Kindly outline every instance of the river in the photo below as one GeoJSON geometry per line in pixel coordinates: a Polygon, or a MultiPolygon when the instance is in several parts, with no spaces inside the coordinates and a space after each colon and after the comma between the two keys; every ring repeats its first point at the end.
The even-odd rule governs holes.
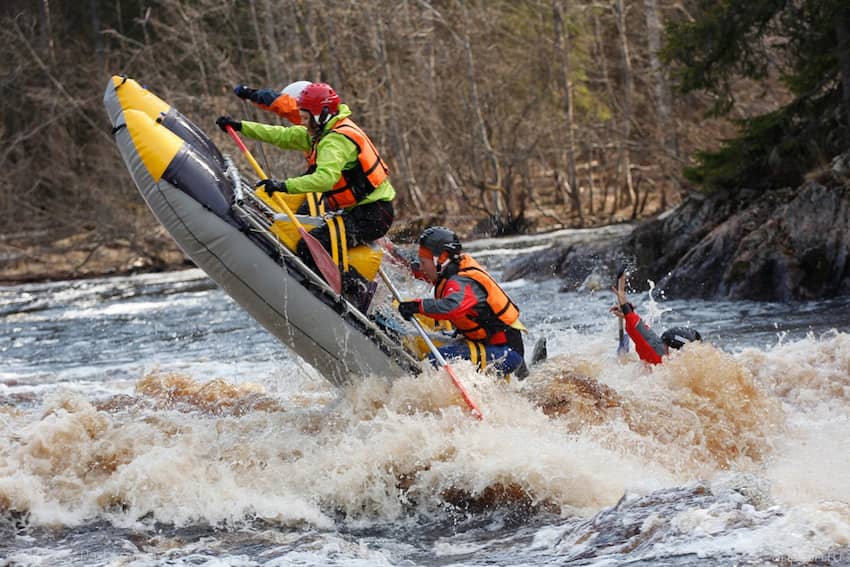
{"type": "MultiPolygon", "coordinates": [[[[663,365],[650,369],[635,359],[617,360],[617,321],[607,312],[613,294],[591,281],[579,291],[561,292],[557,280],[509,282],[505,287],[523,310],[528,349],[538,338],[547,337],[549,356],[525,381],[494,379],[456,361],[455,370],[483,411],[484,421],[470,419],[446,376],[435,370],[391,383],[376,375],[338,391],[281,345],[197,270],[0,288],[0,565],[640,565],[850,565],[850,298],[798,304],[667,300],[644,292],[632,295],[639,313],[657,330],[682,324],[698,328],[705,340],[673,354],[663,365]]],[[[534,253],[534,238],[496,249],[491,241],[470,244],[478,259],[496,271],[520,254],[534,253]]]]}

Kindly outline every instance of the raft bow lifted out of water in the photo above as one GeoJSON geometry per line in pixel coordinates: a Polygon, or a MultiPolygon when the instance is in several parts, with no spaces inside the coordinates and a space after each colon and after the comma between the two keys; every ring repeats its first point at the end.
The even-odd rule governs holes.
{"type": "MultiPolygon", "coordinates": [[[[205,133],[172,107],[130,78],[113,76],[106,87],[104,100],[118,148],[141,194],[160,223],[166,228],[185,254],[266,329],[324,375],[332,383],[339,386],[354,377],[375,374],[387,377],[397,377],[420,372],[419,362],[401,344],[331,289],[323,279],[308,269],[293,252],[298,233],[276,214],[273,202],[255,194],[253,188],[241,179],[235,165],[217,149],[205,133]]],[[[364,258],[377,271],[381,259],[364,258]]],[[[352,248],[346,261],[359,252],[352,248]]]]}

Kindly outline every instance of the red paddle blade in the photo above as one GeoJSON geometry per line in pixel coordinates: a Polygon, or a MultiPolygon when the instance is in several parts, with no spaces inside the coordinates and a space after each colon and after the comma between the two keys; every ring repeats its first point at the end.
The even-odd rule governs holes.
{"type": "Polygon", "coordinates": [[[483,415],[478,408],[474,401],[470,397],[467,391],[454,372],[453,368],[446,362],[444,368],[449,375],[457,389],[458,389],[464,401],[472,414],[476,419],[481,420],[483,419],[483,415]]]}
{"type": "Polygon", "coordinates": [[[338,267],[328,252],[324,247],[316,238],[311,236],[302,226],[299,231],[309,250],[315,263],[327,282],[337,294],[341,294],[342,288],[341,274],[338,267]]]}

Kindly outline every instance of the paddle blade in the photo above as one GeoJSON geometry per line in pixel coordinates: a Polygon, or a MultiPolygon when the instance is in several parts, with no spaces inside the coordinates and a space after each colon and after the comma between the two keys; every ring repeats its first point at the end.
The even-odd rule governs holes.
{"type": "Polygon", "coordinates": [[[629,351],[629,339],[627,335],[621,334],[619,338],[617,350],[617,355],[626,355],[629,351]]]}
{"type": "Polygon", "coordinates": [[[536,343],[534,347],[533,352],[531,359],[531,364],[534,365],[544,361],[548,358],[547,339],[544,337],[539,339],[536,343]]]}
{"type": "MultiPolygon", "coordinates": [[[[622,357],[629,352],[629,339],[624,330],[624,320],[620,318],[619,325],[617,356],[622,357]]],[[[624,265],[619,268],[616,278],[617,278],[617,287],[618,303],[622,303],[625,296],[626,270],[626,266],[624,265]]]]}
{"type": "Polygon", "coordinates": [[[337,294],[341,294],[342,288],[341,274],[338,267],[322,244],[314,237],[309,234],[304,228],[299,226],[299,231],[303,240],[306,244],[316,265],[327,282],[337,294]]]}
{"type": "MultiPolygon", "coordinates": [[[[453,383],[460,393],[464,401],[474,417],[479,420],[483,420],[483,415],[470,397],[467,391],[454,372],[453,368],[448,363],[434,344],[418,319],[414,317],[412,322],[423,340],[428,346],[433,356],[449,375],[453,383]]],[[[395,299],[400,302],[402,301],[398,291],[383,269],[379,268],[378,273],[388,288],[395,299]]]]}
{"type": "Polygon", "coordinates": [[[483,419],[483,415],[469,395],[467,391],[454,372],[453,368],[446,362],[444,368],[449,375],[457,389],[458,389],[464,401],[472,414],[476,419],[481,420],[483,419]]]}

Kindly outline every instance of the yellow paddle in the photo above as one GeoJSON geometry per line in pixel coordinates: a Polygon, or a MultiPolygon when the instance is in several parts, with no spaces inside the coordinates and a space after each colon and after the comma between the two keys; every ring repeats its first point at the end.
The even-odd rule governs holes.
{"type": "MultiPolygon", "coordinates": [[[[342,288],[341,274],[338,267],[320,241],[311,235],[298,220],[284,200],[281,199],[274,201],[283,208],[284,212],[295,225],[306,244],[316,265],[327,282],[336,293],[340,295],[342,288]]],[[[234,129],[229,125],[225,125],[226,130],[245,156],[257,174],[262,179],[268,179],[265,173],[234,129]]]]}

